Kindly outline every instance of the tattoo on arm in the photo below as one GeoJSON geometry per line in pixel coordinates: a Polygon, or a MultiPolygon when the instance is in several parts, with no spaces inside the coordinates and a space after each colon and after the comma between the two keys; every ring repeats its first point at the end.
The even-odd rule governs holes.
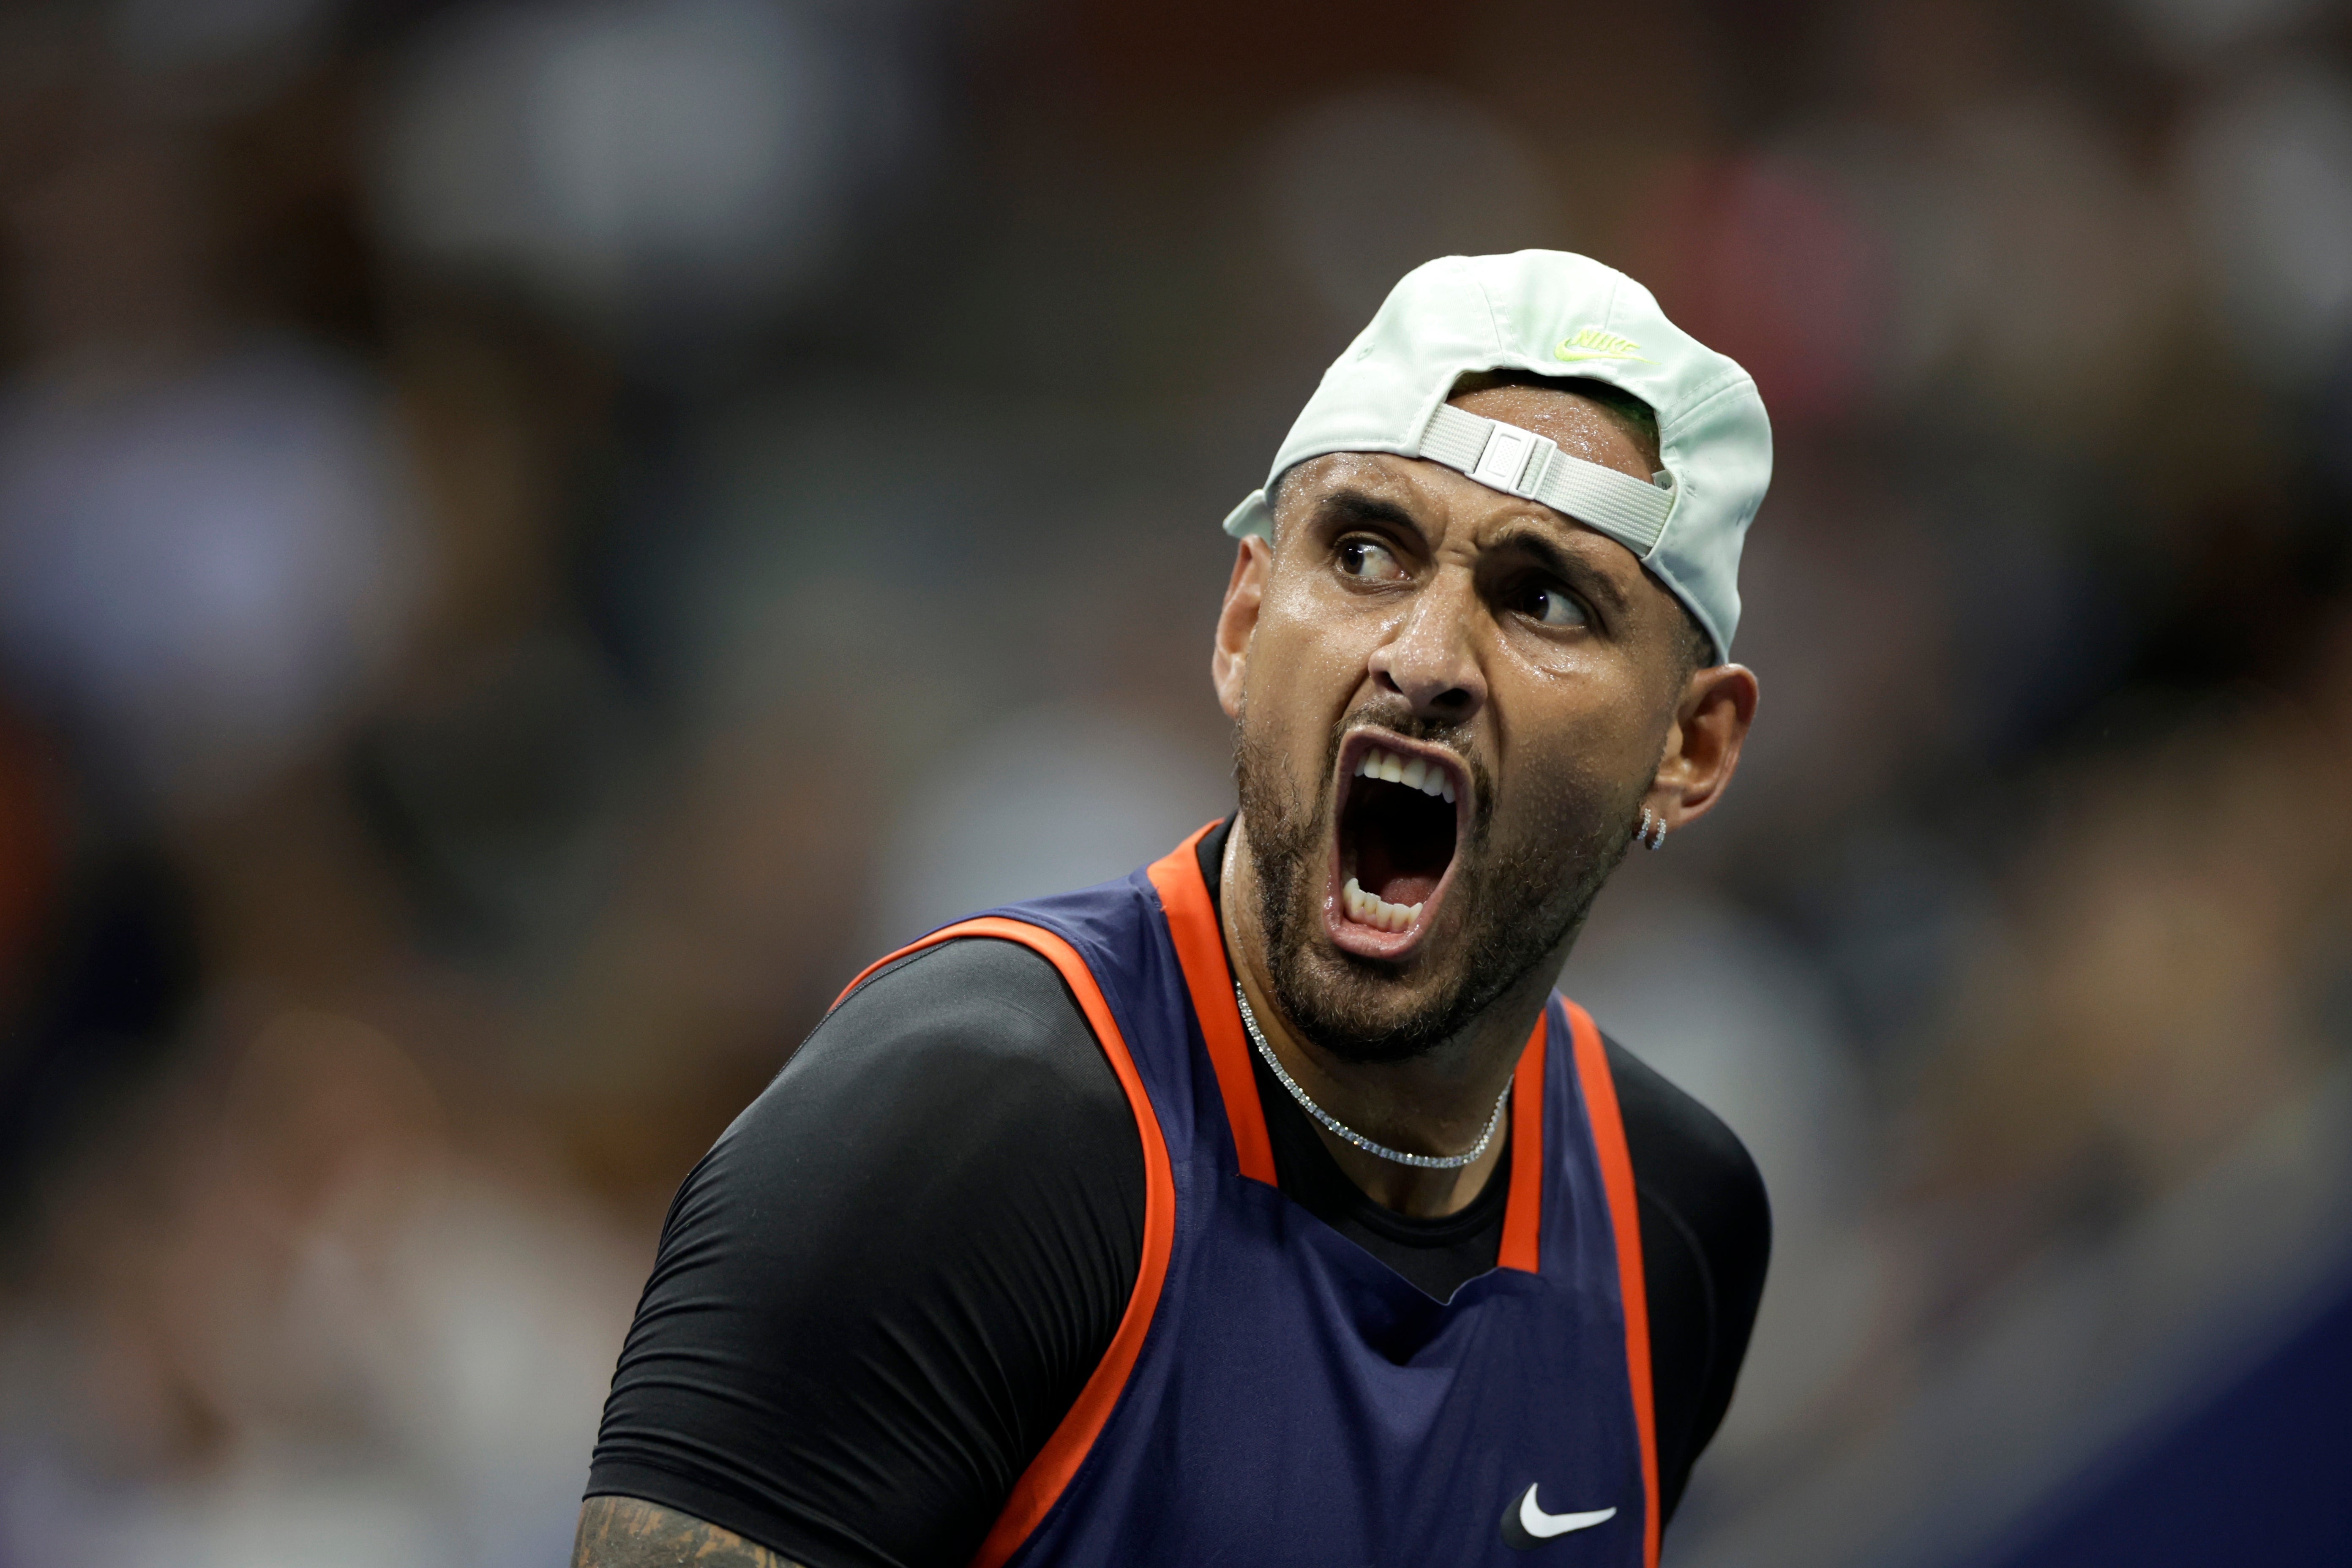
{"type": "Polygon", "coordinates": [[[586,1499],[581,1512],[572,1568],[803,1568],[801,1564],[719,1527],[651,1502],[625,1497],[601,1496],[586,1499]]]}

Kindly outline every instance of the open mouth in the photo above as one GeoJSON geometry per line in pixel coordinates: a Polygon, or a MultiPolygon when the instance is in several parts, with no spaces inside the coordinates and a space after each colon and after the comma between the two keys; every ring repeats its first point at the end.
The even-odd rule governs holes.
{"type": "Polygon", "coordinates": [[[1341,751],[1333,895],[1326,903],[1327,930],[1339,946],[1369,957],[1400,959],[1433,924],[1445,890],[1470,794],[1465,770],[1451,754],[1374,731],[1360,731],[1349,737],[1341,751]]]}

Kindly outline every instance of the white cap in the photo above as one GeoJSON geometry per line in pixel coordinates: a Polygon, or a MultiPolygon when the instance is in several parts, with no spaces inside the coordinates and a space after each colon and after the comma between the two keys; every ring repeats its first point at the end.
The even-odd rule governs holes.
{"type": "MultiPolygon", "coordinates": [[[[1769,424],[1752,380],[1739,365],[1672,325],[1645,288],[1613,268],[1570,252],[1526,250],[1506,256],[1442,258],[1414,269],[1397,284],[1368,326],[1326,374],[1275,458],[1267,487],[1296,463],[1339,451],[1382,452],[1441,462],[1499,490],[1536,500],[1623,543],[1685,605],[1727,659],[1740,610],[1736,579],[1743,539],[1770,481],[1769,424]],[[1564,454],[1549,438],[1449,406],[1446,396],[1463,374],[1503,369],[1602,381],[1643,401],[1656,416],[1663,470],[1652,484],[1564,454]]],[[[1271,534],[1272,517],[1264,488],[1252,493],[1224,521],[1230,535],[1271,534]]]]}

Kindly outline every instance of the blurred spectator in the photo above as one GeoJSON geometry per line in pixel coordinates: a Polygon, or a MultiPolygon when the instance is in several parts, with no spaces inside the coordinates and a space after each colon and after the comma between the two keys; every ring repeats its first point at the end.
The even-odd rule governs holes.
{"type": "Polygon", "coordinates": [[[1166,735],[1110,715],[1049,710],[1022,714],[946,759],[889,830],[878,876],[878,917],[869,947],[889,952],[933,928],[982,909],[1124,876],[1133,869],[1133,844],[1176,840],[1231,808],[1229,782],[1212,760],[1171,742],[1166,735]]]}
{"type": "Polygon", "coordinates": [[[381,402],[360,373],[297,341],[246,336],[226,321],[213,273],[216,250],[190,160],[167,137],[100,120],[8,208],[29,358],[0,397],[0,638],[21,693],[83,739],[86,754],[126,795],[172,810],[199,810],[226,801],[318,743],[397,643],[417,570],[404,490],[381,402]]]}
{"type": "Polygon", "coordinates": [[[2269,66],[2218,85],[2200,106],[2184,132],[2183,163],[2189,195],[2226,342],[2249,372],[2291,387],[2305,384],[2338,363],[2352,328],[2352,86],[2340,66],[2305,59],[2269,66]]]}
{"type": "Polygon", "coordinates": [[[346,1018],[288,1012],[266,1025],[242,1051],[177,1074],[134,1115],[136,1133],[77,1171],[54,1210],[45,1278],[7,1342],[9,1447],[31,1456],[0,1493],[7,1546],[24,1561],[71,1563],[544,1561],[574,1512],[579,1447],[592,1437],[612,1338],[622,1331],[639,1259],[604,1241],[602,1226],[546,1192],[524,1192],[455,1156],[436,1093],[390,1040],[346,1018]]]}
{"type": "Polygon", "coordinates": [[[2195,1220],[2198,1194],[2248,1161],[2331,1193],[2319,1142],[2278,1131],[2341,1091],[2352,1035],[2352,34],[2310,0],[1724,5],[1047,5],[61,0],[0,17],[0,1563],[494,1563],[560,1561],[597,1402],[670,1191],[863,961],[923,926],[1006,898],[1126,871],[1230,803],[1225,733],[1203,676],[1230,543],[1215,532],[1318,374],[1400,271],[1442,250],[1566,246],[1626,267],[1757,375],[1776,419],[1780,478],[1750,546],[1740,657],[1760,670],[1763,721],[1725,808],[1609,892],[1566,981],[1628,1045],[1723,1111],[1766,1169],[1782,1236],[1746,1385],[1667,1542],[1686,1563],[1955,1562],[2117,1432],[2123,1394],[2219,1375],[2307,1260],[2352,1251],[2340,1202],[2280,1209],[2269,1254],[2195,1220]],[[2172,1313],[2211,1326],[2170,1361],[2138,1330],[2172,1313]]]}

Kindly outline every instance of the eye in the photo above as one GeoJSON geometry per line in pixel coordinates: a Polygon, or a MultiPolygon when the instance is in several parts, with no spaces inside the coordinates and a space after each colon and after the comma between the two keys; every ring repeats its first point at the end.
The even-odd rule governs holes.
{"type": "Polygon", "coordinates": [[[1336,547],[1335,555],[1343,574],[1367,582],[1396,582],[1404,580],[1405,574],[1400,563],[1386,547],[1371,539],[1352,537],[1341,541],[1336,547]]]}
{"type": "Polygon", "coordinates": [[[1535,584],[1526,591],[1522,606],[1524,612],[1539,624],[1549,626],[1571,626],[1586,625],[1590,617],[1582,604],[1572,595],[1555,584],[1535,584]]]}

